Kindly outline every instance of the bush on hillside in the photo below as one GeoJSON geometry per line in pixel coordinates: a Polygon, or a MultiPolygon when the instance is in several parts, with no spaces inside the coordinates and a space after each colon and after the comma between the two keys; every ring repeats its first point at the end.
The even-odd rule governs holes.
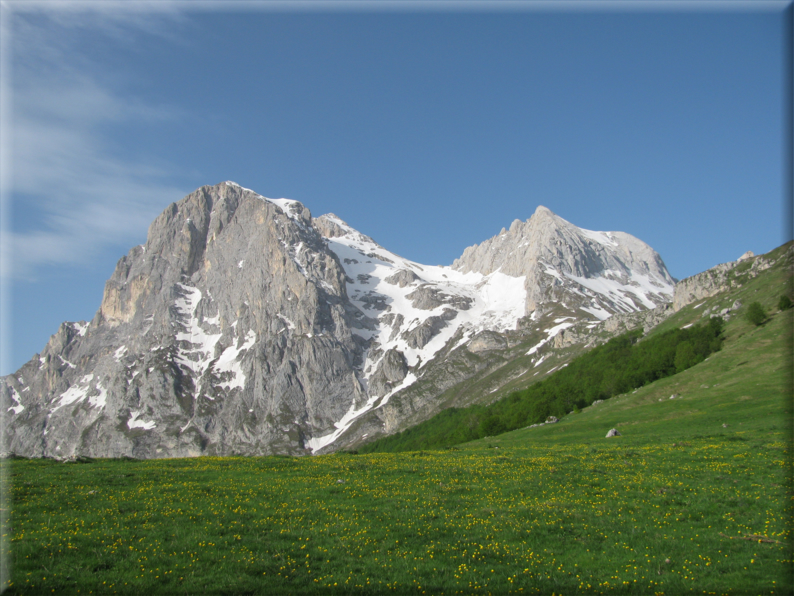
{"type": "Polygon", "coordinates": [[[791,300],[788,296],[784,294],[783,296],[782,294],[778,303],[778,310],[782,311],[786,310],[792,307],[793,304],[791,300]]]}
{"type": "Polygon", "coordinates": [[[759,302],[752,302],[748,307],[745,316],[746,320],[751,323],[757,326],[761,325],[766,319],[766,314],[763,308],[759,302]]]}

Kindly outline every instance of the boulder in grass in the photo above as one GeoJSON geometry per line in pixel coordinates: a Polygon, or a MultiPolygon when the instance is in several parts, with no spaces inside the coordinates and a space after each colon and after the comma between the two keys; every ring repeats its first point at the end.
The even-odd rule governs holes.
{"type": "Polygon", "coordinates": [[[548,417],[545,422],[548,424],[558,423],[558,418],[554,416],[548,416],[548,417]]]}
{"type": "Polygon", "coordinates": [[[621,436],[621,433],[614,428],[610,429],[606,435],[606,438],[621,436]]]}

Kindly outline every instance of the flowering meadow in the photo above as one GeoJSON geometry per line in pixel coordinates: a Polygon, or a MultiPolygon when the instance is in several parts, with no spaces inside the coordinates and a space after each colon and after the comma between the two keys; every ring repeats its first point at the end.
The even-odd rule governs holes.
{"type": "Polygon", "coordinates": [[[787,454],[780,439],[757,446],[746,441],[700,439],[688,443],[631,447],[619,443],[582,449],[581,445],[522,448],[477,446],[473,448],[430,453],[328,456],[312,458],[208,458],[144,461],[99,460],[67,464],[44,460],[12,460],[14,512],[11,548],[13,575],[7,593],[188,594],[438,594],[581,593],[680,594],[685,593],[786,594],[791,534],[783,508],[787,454]]]}
{"type": "MultiPolygon", "coordinates": [[[[145,460],[0,460],[11,517],[2,531],[12,572],[4,587],[7,594],[275,594],[429,594],[639,594],[643,595],[720,594],[792,594],[791,314],[789,309],[759,327],[735,318],[727,325],[725,346],[694,367],[565,416],[559,423],[521,429],[439,451],[365,454],[342,453],[314,457],[212,458],[145,460]],[[614,427],[621,436],[604,437],[614,427]]],[[[703,317],[693,306],[678,313],[665,324],[685,326],[703,317]]]]}

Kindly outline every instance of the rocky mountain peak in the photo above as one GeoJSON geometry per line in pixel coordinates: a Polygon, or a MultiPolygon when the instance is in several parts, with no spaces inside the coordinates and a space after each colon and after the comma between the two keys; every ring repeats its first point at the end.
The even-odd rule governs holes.
{"type": "MultiPolygon", "coordinates": [[[[657,253],[628,233],[584,231],[540,206],[528,221],[514,220],[509,229],[467,250],[451,267],[422,265],[395,255],[330,212],[315,219],[302,203],[288,199],[270,199],[230,181],[200,188],[165,208],[150,226],[146,242],[121,258],[105,287],[101,305],[91,323],[65,323],[42,350],[17,372],[0,379],[0,403],[7,411],[3,450],[29,456],[173,457],[204,454],[302,454],[333,449],[338,438],[369,414],[381,413],[393,422],[403,414],[390,400],[440,375],[461,381],[466,373],[444,367],[450,353],[487,354],[541,323],[541,310],[554,308],[557,315],[547,337],[585,317],[606,318],[612,313],[642,310],[670,300],[672,281],[657,253]]],[[[442,390],[451,380],[433,385],[442,390]]]]}
{"type": "Polygon", "coordinates": [[[631,235],[620,232],[597,232],[580,228],[558,216],[545,207],[539,206],[531,218],[524,222],[515,220],[509,230],[479,244],[466,248],[461,257],[453,263],[452,268],[462,272],[477,272],[488,274],[497,271],[516,277],[525,277],[528,296],[525,314],[530,314],[545,302],[558,300],[562,296],[561,289],[575,289],[567,303],[602,319],[616,312],[627,312],[649,308],[671,300],[674,282],[658,254],[646,244],[631,235]]]}

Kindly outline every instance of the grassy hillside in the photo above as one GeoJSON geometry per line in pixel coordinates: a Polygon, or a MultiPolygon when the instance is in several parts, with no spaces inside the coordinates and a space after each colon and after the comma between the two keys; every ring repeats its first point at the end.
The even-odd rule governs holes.
{"type": "Polygon", "coordinates": [[[702,361],[722,346],[724,324],[722,318],[713,318],[702,324],[684,329],[673,329],[640,342],[641,330],[636,331],[614,338],[582,355],[549,377],[486,407],[476,405],[461,409],[451,408],[416,426],[362,447],[362,452],[394,452],[449,446],[543,422],[550,416],[558,417],[610,398],[620,393],[641,387],[657,379],[667,377],[702,361]]]}
{"type": "MultiPolygon", "coordinates": [[[[792,310],[775,313],[761,326],[750,325],[738,314],[727,321],[724,348],[690,369],[563,418],[559,423],[510,432],[445,450],[394,454],[341,454],[303,458],[208,458],[137,461],[100,460],[66,464],[47,460],[4,460],[2,472],[13,480],[11,528],[5,528],[13,570],[7,594],[575,594],[792,594],[791,367],[792,310]],[[620,437],[604,437],[611,427],[621,431],[620,437]]],[[[735,289],[773,309],[784,276],[769,271],[735,289]]],[[[664,324],[673,329],[699,320],[708,304],[684,308],[664,324]]]]}
{"type": "Polygon", "coordinates": [[[720,336],[732,342],[752,327],[743,317],[750,303],[759,302],[769,314],[777,313],[780,295],[791,294],[791,259],[789,243],[765,255],[739,264],[729,274],[730,289],[707,299],[697,301],[675,313],[635,345],[631,345],[640,335],[641,329],[592,350],[570,360],[555,358],[555,367],[566,366],[548,376],[531,377],[524,381],[524,387],[505,396],[488,406],[474,405],[464,408],[450,408],[425,421],[394,435],[384,437],[358,448],[361,452],[392,452],[443,447],[541,422],[550,414],[560,418],[572,410],[587,406],[597,399],[606,400],[620,392],[642,387],[650,380],[669,376],[699,361],[721,347],[721,341],[712,341],[708,329],[711,316],[739,304],[743,306],[728,313],[727,333],[720,336]],[[696,347],[691,357],[682,359],[675,349],[683,341],[696,347]],[[773,264],[765,270],[758,266],[765,263],[773,264]]]}

